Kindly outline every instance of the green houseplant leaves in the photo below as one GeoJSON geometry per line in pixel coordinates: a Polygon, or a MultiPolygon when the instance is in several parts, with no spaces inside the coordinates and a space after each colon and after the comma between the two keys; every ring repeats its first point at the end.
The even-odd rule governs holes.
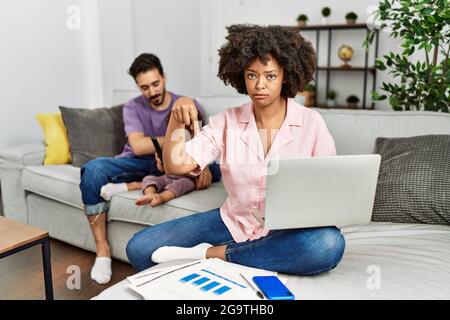
{"type": "MultiPolygon", "coordinates": [[[[401,53],[390,52],[376,61],[375,67],[381,71],[387,71],[396,79],[394,83],[383,82],[381,89],[388,95],[372,92],[372,96],[375,101],[388,99],[393,109],[398,111],[407,110],[420,110],[450,112],[450,2],[446,0],[382,0],[374,17],[381,22],[380,28],[389,27],[389,32],[392,37],[401,39],[401,53]]],[[[366,49],[372,43],[376,30],[371,30],[365,42],[366,49]]]]}

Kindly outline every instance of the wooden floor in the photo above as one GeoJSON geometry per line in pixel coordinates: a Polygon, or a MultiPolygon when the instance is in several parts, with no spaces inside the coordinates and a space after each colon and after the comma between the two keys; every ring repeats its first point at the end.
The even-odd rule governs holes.
{"type": "MultiPolygon", "coordinates": [[[[89,299],[99,294],[101,291],[135,273],[129,264],[114,260],[112,265],[113,275],[111,282],[107,285],[98,285],[90,279],[90,271],[95,259],[95,254],[69,245],[59,241],[53,240],[51,242],[52,267],[54,298],[58,300],[74,299],[79,300],[89,299]],[[67,273],[69,266],[78,266],[80,271],[81,279],[80,283],[82,288],[70,290],[66,283],[73,284],[73,273],[67,273]]],[[[36,246],[0,260],[0,300],[45,299],[43,274],[42,267],[41,246],[36,246]]]]}
{"type": "Polygon", "coordinates": [[[0,215],[3,215],[3,207],[1,193],[1,188],[0,190],[0,215]]]}

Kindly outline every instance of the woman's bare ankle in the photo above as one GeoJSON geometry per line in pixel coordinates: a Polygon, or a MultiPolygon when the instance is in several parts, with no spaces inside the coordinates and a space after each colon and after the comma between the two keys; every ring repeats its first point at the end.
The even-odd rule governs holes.
{"type": "Polygon", "coordinates": [[[226,247],[227,246],[215,246],[207,249],[206,253],[206,257],[207,259],[212,258],[218,258],[222,260],[226,261],[225,255],[226,247]]]}

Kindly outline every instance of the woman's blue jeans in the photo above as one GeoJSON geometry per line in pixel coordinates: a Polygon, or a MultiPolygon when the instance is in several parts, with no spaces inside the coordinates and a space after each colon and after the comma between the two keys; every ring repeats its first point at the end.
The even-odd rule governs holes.
{"type": "Polygon", "coordinates": [[[271,231],[267,236],[256,240],[239,243],[235,242],[221,218],[219,208],[211,211],[196,214],[149,227],[139,232],[128,242],[126,250],[128,259],[132,265],[137,271],[142,271],[156,264],[151,261],[152,253],[162,246],[192,247],[201,243],[208,243],[216,246],[227,245],[225,254],[227,262],[279,272],[298,275],[312,275],[331,270],[339,263],[344,253],[345,241],[339,229],[335,227],[330,227],[295,229],[271,231]]]}

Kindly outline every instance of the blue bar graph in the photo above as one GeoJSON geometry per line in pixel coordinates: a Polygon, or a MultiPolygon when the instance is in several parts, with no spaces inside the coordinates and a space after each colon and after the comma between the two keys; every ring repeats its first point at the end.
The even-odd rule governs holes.
{"type": "MultiPolygon", "coordinates": [[[[199,286],[202,291],[207,292],[213,289],[212,293],[219,296],[231,290],[231,287],[220,283],[200,274],[194,273],[182,277],[179,281],[182,283],[188,284],[189,283],[195,286],[199,286]]],[[[210,271],[202,269],[203,271],[220,278],[228,282],[232,283],[236,285],[243,286],[233,281],[218,275],[210,271]]]]}
{"type": "Polygon", "coordinates": [[[206,277],[203,277],[193,282],[192,284],[196,285],[200,285],[210,280],[210,279],[206,277]]]}
{"type": "Polygon", "coordinates": [[[200,276],[200,275],[193,273],[195,274],[191,274],[179,280],[181,282],[189,282],[191,280],[196,278],[200,276]]]}
{"type": "Polygon", "coordinates": [[[211,282],[205,286],[201,287],[200,289],[203,291],[208,291],[213,288],[219,285],[219,283],[215,281],[213,281],[211,282]]]}
{"type": "Polygon", "coordinates": [[[214,294],[219,295],[220,295],[230,290],[231,290],[231,288],[227,286],[223,286],[213,292],[214,294]]]}

